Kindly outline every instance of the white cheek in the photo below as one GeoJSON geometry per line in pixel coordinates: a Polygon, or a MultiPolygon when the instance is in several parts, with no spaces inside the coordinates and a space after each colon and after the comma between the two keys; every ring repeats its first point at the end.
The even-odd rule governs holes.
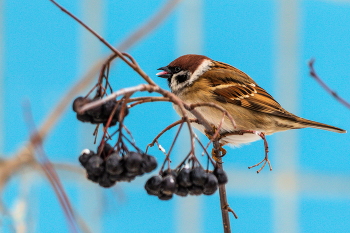
{"type": "Polygon", "coordinates": [[[191,84],[196,80],[203,74],[210,69],[212,65],[212,61],[210,60],[205,60],[200,64],[202,65],[199,65],[195,72],[191,75],[189,80],[189,84],[191,84]]]}
{"type": "Polygon", "coordinates": [[[211,60],[204,60],[198,67],[194,73],[192,75],[191,73],[189,74],[190,78],[184,82],[180,83],[177,83],[176,76],[179,75],[186,75],[186,71],[182,71],[174,75],[173,76],[171,80],[170,87],[173,93],[174,92],[176,95],[176,92],[180,91],[183,87],[190,85],[197,80],[200,76],[211,68],[212,62],[211,60]]]}
{"type": "Polygon", "coordinates": [[[186,82],[178,83],[176,77],[182,75],[188,75],[186,71],[181,71],[181,72],[174,74],[171,80],[170,87],[172,91],[173,92],[175,93],[180,90],[189,83],[189,80],[184,81],[186,82]]]}

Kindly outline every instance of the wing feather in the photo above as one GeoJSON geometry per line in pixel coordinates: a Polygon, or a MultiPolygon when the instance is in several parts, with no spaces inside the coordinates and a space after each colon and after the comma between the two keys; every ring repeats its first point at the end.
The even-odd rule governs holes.
{"type": "Polygon", "coordinates": [[[279,103],[269,94],[262,88],[257,85],[249,76],[242,72],[238,73],[233,69],[229,69],[225,68],[215,68],[204,73],[203,78],[209,79],[209,84],[211,87],[211,92],[218,101],[234,104],[245,108],[251,110],[255,111],[288,118],[292,120],[296,120],[296,116],[283,109],[279,103]]]}

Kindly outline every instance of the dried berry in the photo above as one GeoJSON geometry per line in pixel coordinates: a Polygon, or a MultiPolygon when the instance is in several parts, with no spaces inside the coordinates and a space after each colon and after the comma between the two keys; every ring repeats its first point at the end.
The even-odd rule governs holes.
{"type": "Polygon", "coordinates": [[[104,172],[99,178],[98,182],[100,186],[107,188],[108,188],[114,185],[115,183],[115,181],[112,181],[110,178],[109,174],[106,172],[104,172]]]}
{"type": "Polygon", "coordinates": [[[86,169],[88,173],[89,174],[97,176],[101,175],[104,171],[104,166],[103,162],[104,162],[99,156],[95,155],[93,155],[88,161],[86,165],[86,169]]]}
{"type": "Polygon", "coordinates": [[[91,102],[91,100],[87,98],[82,97],[78,97],[73,101],[73,105],[72,107],[74,112],[76,112],[84,105],[91,102]]]}
{"type": "MultiPolygon", "coordinates": [[[[103,111],[102,108],[103,108],[102,105],[99,105],[95,107],[86,111],[86,113],[92,117],[93,119],[93,121],[101,121],[102,115],[103,114],[102,111],[103,111]]],[[[100,100],[98,99],[96,100],[92,100],[95,101],[100,100]]]]}
{"type": "Polygon", "coordinates": [[[93,119],[91,116],[85,113],[86,114],[79,115],[81,114],[77,114],[77,119],[82,122],[87,122],[91,123],[93,119]]]}
{"type": "Polygon", "coordinates": [[[219,185],[224,184],[226,184],[228,182],[228,178],[225,171],[221,168],[216,167],[213,172],[213,174],[217,177],[218,181],[218,183],[219,185]]]}
{"type": "Polygon", "coordinates": [[[188,187],[189,194],[192,195],[197,195],[195,196],[200,195],[202,194],[204,189],[203,186],[191,185],[193,186],[188,187]]]}
{"type": "Polygon", "coordinates": [[[88,161],[92,156],[92,155],[96,154],[94,152],[89,150],[90,149],[84,149],[81,153],[81,155],[79,157],[79,161],[83,167],[85,167],[88,161]]]}
{"type": "Polygon", "coordinates": [[[106,163],[106,170],[109,174],[114,175],[119,175],[124,171],[123,160],[118,153],[113,153],[107,158],[106,163]]]}
{"type": "Polygon", "coordinates": [[[144,173],[148,173],[154,170],[154,168],[155,170],[157,166],[157,162],[156,160],[153,156],[144,154],[143,156],[143,160],[141,164],[141,171],[144,173]]]}
{"type": "Polygon", "coordinates": [[[87,179],[91,180],[93,182],[97,183],[99,180],[99,176],[98,176],[91,174],[88,173],[87,175],[87,179]]]}
{"type": "Polygon", "coordinates": [[[192,170],[190,174],[191,180],[193,184],[199,186],[203,186],[205,183],[207,179],[208,174],[205,172],[203,168],[199,166],[200,167],[196,167],[193,169],[192,170]]]}
{"type": "Polygon", "coordinates": [[[187,196],[189,192],[187,188],[182,186],[178,186],[175,192],[176,195],[185,197],[186,196],[187,196]]]}
{"type": "Polygon", "coordinates": [[[203,187],[204,187],[203,194],[207,195],[211,195],[215,193],[218,188],[218,180],[216,176],[212,173],[208,173],[208,177],[206,182],[203,187]]]}
{"type": "Polygon", "coordinates": [[[143,161],[141,154],[140,154],[136,152],[130,152],[126,158],[124,158],[124,165],[127,170],[127,171],[132,172],[138,173],[141,167],[142,159],[143,161]]]}
{"type": "Polygon", "coordinates": [[[162,193],[168,195],[172,195],[176,190],[176,181],[175,177],[171,175],[167,175],[167,176],[163,178],[161,185],[161,189],[162,193]]]}
{"type": "Polygon", "coordinates": [[[177,177],[177,172],[176,171],[169,168],[169,169],[164,170],[162,174],[163,177],[165,177],[169,175],[172,175],[173,177],[177,177]]]}
{"type": "Polygon", "coordinates": [[[161,200],[169,200],[173,197],[172,193],[171,195],[166,195],[168,194],[160,193],[162,194],[158,195],[158,198],[161,200]]]}
{"type": "Polygon", "coordinates": [[[154,176],[147,180],[147,181],[145,185],[145,189],[147,190],[148,194],[153,195],[154,195],[158,196],[161,189],[161,184],[163,180],[164,179],[160,176],[154,176]]]}
{"type": "Polygon", "coordinates": [[[101,156],[101,157],[105,158],[109,157],[107,156],[114,152],[114,150],[112,146],[110,144],[106,143],[106,145],[105,143],[102,151],[101,156]]]}
{"type": "Polygon", "coordinates": [[[182,168],[178,175],[177,176],[177,183],[182,186],[185,187],[189,187],[193,184],[190,178],[190,174],[192,169],[186,168],[182,168]]]}

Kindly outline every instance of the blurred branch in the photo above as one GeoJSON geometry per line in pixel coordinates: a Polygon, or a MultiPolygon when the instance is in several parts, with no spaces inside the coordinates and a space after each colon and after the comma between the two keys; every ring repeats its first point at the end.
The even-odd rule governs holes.
{"type": "Polygon", "coordinates": [[[67,221],[71,231],[78,233],[78,224],[76,219],[74,213],[72,206],[68,197],[56,172],[56,171],[47,156],[42,146],[42,139],[38,133],[35,126],[29,101],[24,104],[24,117],[26,121],[28,129],[31,135],[30,142],[37,153],[38,159],[39,164],[44,172],[50,183],[53,188],[62,208],[63,208],[67,221]]]}
{"type": "Polygon", "coordinates": [[[117,47],[120,51],[124,51],[128,49],[142,38],[148,34],[156,28],[160,23],[164,21],[175,8],[178,3],[182,1],[183,0],[169,0],[151,19],[137,30],[135,31],[117,47]]]}
{"type": "Polygon", "coordinates": [[[311,78],[312,76],[321,86],[324,89],[331,95],[339,102],[345,106],[346,107],[350,109],[350,103],[346,101],[346,100],[341,97],[325,83],[317,74],[315,70],[313,64],[314,66],[315,59],[311,59],[308,64],[309,66],[311,78]]]}

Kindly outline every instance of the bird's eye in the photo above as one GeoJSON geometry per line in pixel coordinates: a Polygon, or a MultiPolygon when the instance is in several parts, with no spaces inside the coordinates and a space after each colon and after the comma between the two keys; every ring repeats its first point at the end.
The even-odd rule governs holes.
{"type": "Polygon", "coordinates": [[[181,71],[181,68],[179,67],[174,67],[174,70],[176,73],[181,71]]]}

